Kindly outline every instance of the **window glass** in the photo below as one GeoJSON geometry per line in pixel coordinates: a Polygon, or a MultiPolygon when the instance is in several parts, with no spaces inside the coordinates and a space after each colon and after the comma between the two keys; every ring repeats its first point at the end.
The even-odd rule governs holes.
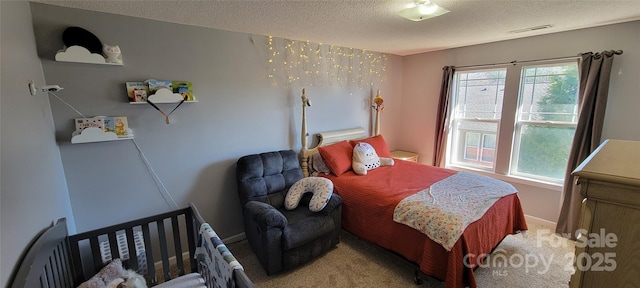
{"type": "Polygon", "coordinates": [[[481,155],[482,162],[484,162],[493,163],[494,161],[496,143],[495,138],[496,140],[496,135],[494,134],[484,134],[483,137],[483,142],[482,146],[481,155]]]}
{"type": "Polygon", "coordinates": [[[513,163],[510,173],[547,180],[556,181],[563,180],[577,121],[578,102],[577,104],[578,84],[577,64],[570,64],[524,67],[520,86],[519,105],[513,153],[513,163]]]}
{"type": "Polygon", "coordinates": [[[480,136],[481,135],[477,133],[473,133],[469,132],[470,133],[465,133],[466,139],[466,144],[464,152],[464,159],[467,160],[471,160],[473,161],[478,160],[479,150],[480,136]]]}
{"type": "Polygon", "coordinates": [[[457,83],[457,90],[455,102],[456,104],[456,117],[469,118],[500,119],[502,108],[503,97],[505,81],[506,70],[500,70],[498,71],[485,71],[479,72],[461,73],[457,83]]]}
{"type": "Polygon", "coordinates": [[[542,178],[547,177],[555,179],[564,179],[568,157],[575,130],[575,127],[552,127],[540,125],[523,125],[518,136],[519,144],[519,149],[515,154],[517,158],[516,165],[513,170],[514,174],[528,174],[537,178],[542,178]]]}

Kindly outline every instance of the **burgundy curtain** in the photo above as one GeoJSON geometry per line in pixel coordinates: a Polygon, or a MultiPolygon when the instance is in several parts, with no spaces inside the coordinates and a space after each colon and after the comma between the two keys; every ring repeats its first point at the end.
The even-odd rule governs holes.
{"type": "Polygon", "coordinates": [[[572,235],[568,238],[575,239],[575,232],[579,227],[580,215],[583,197],[576,182],[577,178],[571,175],[572,171],[592,153],[600,144],[609,88],[610,74],[614,55],[623,53],[621,51],[605,51],[595,54],[591,52],[581,54],[579,62],[579,74],[580,82],[578,100],[580,107],[578,114],[578,121],[567,166],[563,188],[563,203],[555,232],[564,235],[572,235]]]}
{"type": "Polygon", "coordinates": [[[455,66],[445,66],[443,69],[443,75],[439,99],[437,119],[436,120],[436,132],[434,144],[434,149],[433,166],[443,166],[446,152],[446,143],[449,127],[450,106],[452,93],[451,88],[453,84],[453,76],[455,72],[455,66]]]}

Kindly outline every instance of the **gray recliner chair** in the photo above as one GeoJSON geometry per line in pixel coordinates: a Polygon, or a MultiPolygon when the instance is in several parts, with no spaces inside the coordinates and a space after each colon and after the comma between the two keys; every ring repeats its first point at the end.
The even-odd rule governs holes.
{"type": "Polygon", "coordinates": [[[334,247],[340,242],[342,199],[334,193],[325,208],[319,212],[313,212],[309,210],[308,204],[311,198],[311,193],[305,193],[296,209],[287,211],[284,207],[284,199],[289,188],[303,176],[297,153],[291,150],[284,150],[244,156],[237,161],[236,173],[239,197],[243,208],[245,233],[251,247],[268,275],[294,268],[311,260],[334,247]]]}

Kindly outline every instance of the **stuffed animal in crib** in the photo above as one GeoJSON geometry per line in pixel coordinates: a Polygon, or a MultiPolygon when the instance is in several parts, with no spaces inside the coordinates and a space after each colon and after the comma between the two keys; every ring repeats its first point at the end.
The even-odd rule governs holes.
{"type": "Polygon", "coordinates": [[[147,284],[145,278],[141,275],[132,270],[125,270],[120,259],[116,258],[104,267],[96,274],[86,281],[80,284],[77,288],[93,288],[97,287],[114,288],[147,288],[147,284]]]}
{"type": "Polygon", "coordinates": [[[381,166],[394,166],[394,161],[392,158],[380,157],[377,154],[374,148],[369,144],[364,142],[360,142],[354,146],[353,153],[352,163],[352,167],[355,173],[359,175],[366,175],[369,170],[372,170],[381,166]]]}
{"type": "Polygon", "coordinates": [[[119,283],[118,288],[146,288],[148,287],[146,281],[142,275],[136,273],[135,271],[131,270],[127,270],[126,273],[127,274],[125,279],[123,279],[123,282],[119,283]]]}

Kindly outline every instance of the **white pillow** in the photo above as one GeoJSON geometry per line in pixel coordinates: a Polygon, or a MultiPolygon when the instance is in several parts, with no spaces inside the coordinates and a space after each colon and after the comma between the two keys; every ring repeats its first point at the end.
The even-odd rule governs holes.
{"type": "Polygon", "coordinates": [[[309,209],[314,212],[319,212],[326,206],[333,193],[333,183],[329,179],[322,177],[307,177],[299,180],[290,187],[285,198],[285,208],[288,210],[293,210],[297,207],[303,195],[307,192],[314,193],[309,203],[309,209]]]}

